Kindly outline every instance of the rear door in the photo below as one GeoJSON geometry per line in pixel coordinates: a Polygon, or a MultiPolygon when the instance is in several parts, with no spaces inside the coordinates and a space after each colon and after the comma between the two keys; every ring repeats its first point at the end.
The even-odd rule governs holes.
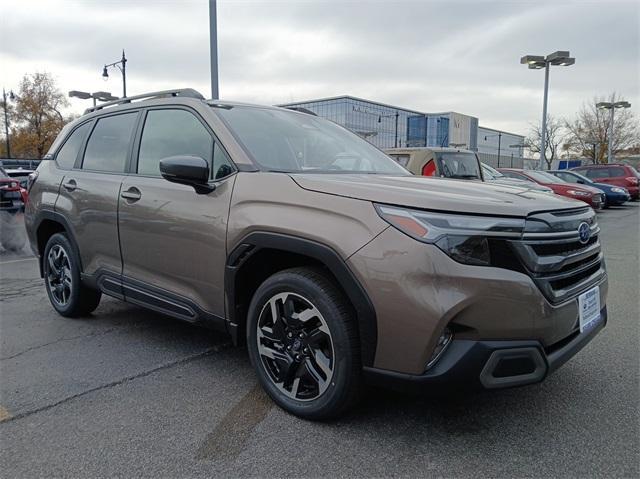
{"type": "Polygon", "coordinates": [[[123,275],[126,299],[190,320],[197,308],[224,318],[224,273],[226,258],[226,233],[230,200],[235,177],[235,170],[228,156],[209,127],[197,113],[189,108],[177,107],[148,108],[143,123],[137,135],[137,145],[131,168],[131,174],[124,180],[120,197],[119,222],[123,264],[123,275]],[[178,155],[189,155],[204,158],[210,165],[211,181],[217,188],[209,194],[197,194],[192,187],[169,182],[160,176],[159,163],[162,158],[178,155]]]}
{"type": "MultiPolygon", "coordinates": [[[[118,235],[117,212],[120,189],[129,160],[139,111],[127,111],[98,118],[90,124],[91,131],[72,169],[65,173],[60,189],[60,193],[55,206],[56,211],[62,213],[70,223],[79,249],[84,274],[98,275],[104,272],[116,280],[109,282],[111,292],[119,293],[118,282],[122,267],[118,235]]],[[[59,161],[72,162],[64,156],[59,161]]],[[[64,152],[63,148],[58,156],[64,152]]]]}

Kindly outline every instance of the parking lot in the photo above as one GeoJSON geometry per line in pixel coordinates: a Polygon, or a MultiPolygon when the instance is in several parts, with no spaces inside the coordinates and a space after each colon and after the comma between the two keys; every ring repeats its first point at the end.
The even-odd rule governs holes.
{"type": "Polygon", "coordinates": [[[53,313],[34,259],[26,254],[0,254],[0,469],[4,477],[41,476],[285,476],[386,476],[509,477],[580,476],[635,477],[640,476],[639,385],[639,202],[599,213],[609,279],[609,325],[584,350],[542,384],[517,389],[449,397],[417,397],[370,389],[361,405],[336,422],[314,423],[300,420],[276,408],[258,386],[244,349],[234,348],[227,338],[104,296],[99,309],[88,319],[65,319],[53,313]]]}

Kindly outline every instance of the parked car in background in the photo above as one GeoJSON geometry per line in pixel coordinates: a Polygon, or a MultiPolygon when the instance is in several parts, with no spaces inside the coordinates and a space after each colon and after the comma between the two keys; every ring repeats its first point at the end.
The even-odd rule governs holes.
{"type": "Polygon", "coordinates": [[[483,180],[479,161],[475,153],[469,150],[443,147],[441,148],[416,147],[412,148],[391,148],[383,151],[415,175],[422,176],[442,177],[455,179],[476,180],[483,180]]]}
{"type": "Polygon", "coordinates": [[[632,200],[638,200],[640,197],[640,190],[639,185],[640,179],[640,175],[634,167],[624,164],[607,164],[605,165],[586,165],[570,169],[581,174],[594,181],[600,183],[605,183],[614,186],[622,187],[628,190],[632,200]]]}
{"type": "Polygon", "coordinates": [[[3,158],[0,161],[0,167],[4,168],[4,170],[7,176],[18,179],[22,187],[26,189],[28,184],[28,176],[37,168],[41,161],[37,159],[27,159],[3,158]]]}
{"type": "Polygon", "coordinates": [[[23,210],[26,196],[26,190],[21,185],[19,179],[10,177],[4,168],[0,166],[0,211],[8,212],[12,214],[23,210]]]}
{"type": "Polygon", "coordinates": [[[604,184],[606,183],[597,183],[575,171],[563,170],[551,170],[549,173],[569,183],[573,183],[587,185],[602,190],[605,194],[605,207],[619,205],[623,204],[630,199],[630,195],[627,189],[619,186],[604,184]]]}
{"type": "Polygon", "coordinates": [[[595,209],[603,209],[605,202],[605,195],[603,191],[586,185],[578,185],[567,182],[545,171],[502,168],[497,170],[510,178],[528,180],[546,186],[552,189],[556,194],[585,202],[595,209]]]}
{"type": "Polygon", "coordinates": [[[482,172],[484,180],[510,186],[516,186],[531,189],[531,190],[554,194],[554,190],[550,188],[531,181],[513,178],[508,177],[492,167],[484,163],[481,163],[482,172]]]}

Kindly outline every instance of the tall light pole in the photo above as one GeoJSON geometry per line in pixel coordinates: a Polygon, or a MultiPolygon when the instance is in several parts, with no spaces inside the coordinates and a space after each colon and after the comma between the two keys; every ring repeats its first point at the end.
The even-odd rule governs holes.
{"type": "Polygon", "coordinates": [[[125,56],[125,52],[123,48],[122,54],[122,58],[118,61],[108,64],[104,64],[102,76],[106,80],[109,76],[107,68],[112,67],[117,67],[120,71],[122,75],[123,87],[123,98],[126,98],[126,62],[128,61],[125,56]]]}
{"type": "Polygon", "coordinates": [[[546,132],[547,110],[548,95],[549,73],[549,69],[551,65],[568,66],[575,64],[575,58],[570,58],[570,51],[557,51],[549,55],[543,56],[528,55],[521,57],[520,64],[527,64],[529,69],[545,69],[545,78],[543,100],[543,110],[541,134],[540,161],[540,170],[545,170],[546,144],[546,132]]]}
{"type": "Polygon", "coordinates": [[[500,166],[501,144],[501,142],[502,132],[498,132],[500,133],[489,135],[485,135],[484,137],[484,141],[487,141],[488,138],[497,136],[498,138],[498,157],[497,161],[498,169],[500,166]]]}
{"type": "Polygon", "coordinates": [[[614,126],[614,113],[615,109],[620,108],[630,108],[631,104],[626,101],[620,101],[616,102],[600,102],[595,105],[599,109],[610,109],[610,117],[608,139],[608,152],[607,163],[612,163],[613,157],[612,146],[613,142],[614,126]]]}
{"type": "MultiPolygon", "coordinates": [[[[9,123],[8,114],[7,95],[3,87],[3,102],[4,116],[5,136],[6,150],[7,154],[7,158],[11,158],[11,154],[9,132],[9,123]]],[[[12,100],[14,97],[13,91],[10,91],[9,96],[12,100]]]]}
{"type": "Polygon", "coordinates": [[[382,123],[382,118],[390,118],[395,117],[395,127],[394,144],[394,148],[398,148],[398,124],[399,112],[397,111],[396,110],[395,114],[388,114],[386,115],[382,114],[378,116],[378,123],[382,123]]]}
{"type": "MultiPolygon", "coordinates": [[[[517,143],[519,144],[513,144],[508,147],[512,149],[516,148],[518,149],[518,153],[520,158],[523,158],[523,153],[522,149],[527,145],[525,145],[521,143],[517,143]]],[[[513,168],[513,152],[511,152],[511,163],[510,167],[513,168]]]]}
{"type": "Polygon", "coordinates": [[[216,0],[209,0],[209,17],[210,39],[210,58],[211,80],[211,93],[214,100],[219,99],[218,74],[218,65],[217,42],[217,17],[216,0]]]}

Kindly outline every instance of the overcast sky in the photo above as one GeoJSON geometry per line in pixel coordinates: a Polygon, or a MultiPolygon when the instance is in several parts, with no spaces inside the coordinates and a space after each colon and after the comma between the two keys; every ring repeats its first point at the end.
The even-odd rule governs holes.
{"type": "MultiPolygon", "coordinates": [[[[544,73],[518,64],[523,54],[547,54],[557,50],[568,50],[577,58],[574,67],[554,67],[551,72],[549,110],[555,116],[570,116],[588,99],[616,91],[640,109],[640,79],[639,48],[640,2],[588,1],[563,2],[477,1],[272,1],[218,0],[218,24],[220,85],[221,98],[270,104],[347,94],[427,112],[452,110],[479,117],[481,125],[525,134],[541,115],[544,73]]],[[[108,82],[101,79],[102,64],[119,60],[122,48],[126,48],[128,95],[166,88],[193,86],[209,97],[208,0],[172,1],[60,1],[0,0],[0,86],[15,90],[25,72],[50,71],[63,91],[74,89],[88,91],[106,90],[121,96],[121,79],[118,70],[111,70],[108,82]]],[[[72,109],[79,113],[90,101],[72,100],[72,109]]]]}

